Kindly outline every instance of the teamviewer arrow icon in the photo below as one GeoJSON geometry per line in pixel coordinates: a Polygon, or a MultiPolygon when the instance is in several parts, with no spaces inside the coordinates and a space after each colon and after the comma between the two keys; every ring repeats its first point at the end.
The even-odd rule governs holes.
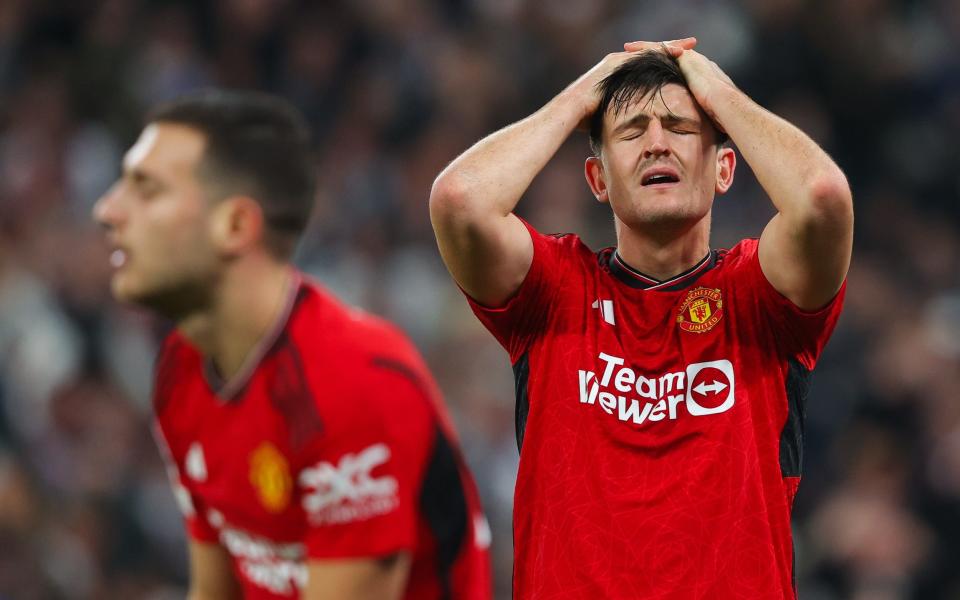
{"type": "Polygon", "coordinates": [[[715,380],[711,384],[707,385],[704,381],[692,389],[700,395],[705,395],[709,392],[712,393],[719,393],[728,387],[725,383],[715,380]]]}

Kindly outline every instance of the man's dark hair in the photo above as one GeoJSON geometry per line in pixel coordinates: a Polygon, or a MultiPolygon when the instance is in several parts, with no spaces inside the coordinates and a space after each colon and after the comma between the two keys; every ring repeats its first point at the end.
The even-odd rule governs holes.
{"type": "Polygon", "coordinates": [[[159,106],[148,115],[146,123],[170,123],[188,126],[197,130],[205,136],[205,151],[196,175],[220,198],[235,194],[249,195],[260,204],[266,223],[265,245],[274,256],[283,260],[289,259],[309,219],[315,193],[316,179],[311,150],[309,128],[303,117],[292,105],[278,97],[261,92],[206,90],[185,95],[159,106]]]}
{"type": "MultiPolygon", "coordinates": [[[[661,92],[664,86],[672,84],[688,87],[687,83],[676,58],[662,51],[654,50],[641,53],[623,63],[596,85],[601,97],[599,105],[590,122],[590,146],[595,155],[599,156],[602,149],[603,120],[609,109],[615,115],[619,115],[636,100],[649,96],[652,98],[661,92]]],[[[711,122],[716,132],[716,140],[718,145],[725,143],[728,137],[711,122]]]]}

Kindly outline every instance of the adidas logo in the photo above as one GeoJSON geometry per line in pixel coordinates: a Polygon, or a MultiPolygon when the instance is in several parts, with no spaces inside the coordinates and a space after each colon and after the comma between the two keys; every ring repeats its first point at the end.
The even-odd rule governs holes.
{"type": "Polygon", "coordinates": [[[592,303],[592,308],[599,309],[604,320],[607,323],[615,326],[615,320],[612,300],[603,300],[597,299],[592,303]]]}

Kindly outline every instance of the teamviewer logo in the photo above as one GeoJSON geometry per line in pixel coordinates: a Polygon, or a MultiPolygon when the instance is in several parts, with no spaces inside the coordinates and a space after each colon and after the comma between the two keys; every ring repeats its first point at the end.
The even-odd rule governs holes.
{"type": "Polygon", "coordinates": [[[686,404],[689,413],[694,416],[700,416],[721,413],[730,409],[734,403],[734,373],[732,363],[728,360],[719,360],[701,363],[695,363],[688,366],[686,370],[687,389],[686,394],[686,404]]]}

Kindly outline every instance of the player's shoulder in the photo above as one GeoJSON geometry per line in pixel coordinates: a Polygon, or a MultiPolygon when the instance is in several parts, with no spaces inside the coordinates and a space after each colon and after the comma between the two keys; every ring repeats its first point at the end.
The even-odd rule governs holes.
{"type": "Polygon", "coordinates": [[[539,234],[542,245],[549,247],[554,251],[578,257],[588,257],[595,253],[589,246],[578,234],[569,232],[562,232],[560,233],[553,233],[539,234]]]}
{"type": "Polygon", "coordinates": [[[594,254],[590,248],[578,234],[569,232],[551,233],[544,233],[540,231],[526,220],[520,219],[528,230],[534,243],[535,252],[539,250],[563,255],[587,257],[594,254]]]}
{"type": "Polygon", "coordinates": [[[179,359],[182,360],[190,356],[192,347],[186,338],[180,331],[175,328],[171,328],[163,337],[159,347],[157,357],[158,361],[179,359]]]}
{"type": "Polygon", "coordinates": [[[721,271],[726,270],[734,270],[748,267],[752,262],[756,260],[759,244],[759,239],[755,238],[745,238],[729,248],[724,248],[716,250],[717,264],[721,271]]]}
{"type": "Polygon", "coordinates": [[[201,358],[198,352],[178,330],[172,329],[164,338],[160,345],[154,365],[154,378],[153,401],[155,413],[159,415],[168,402],[174,395],[174,387],[191,373],[198,371],[201,358]]]}
{"type": "Polygon", "coordinates": [[[305,281],[303,305],[298,311],[296,321],[291,324],[290,336],[299,356],[309,393],[318,411],[331,431],[347,432],[356,427],[380,427],[385,420],[404,422],[426,422],[432,419],[434,402],[439,398],[439,391],[416,347],[399,327],[387,320],[345,303],[317,282],[305,281]]]}
{"type": "Polygon", "coordinates": [[[399,327],[387,320],[343,301],[316,281],[305,279],[302,294],[305,295],[303,313],[294,325],[294,335],[304,340],[317,340],[339,356],[370,352],[376,350],[407,351],[412,350],[412,345],[399,327]]]}
{"type": "Polygon", "coordinates": [[[291,335],[313,372],[322,371],[325,379],[330,380],[332,374],[341,381],[363,381],[378,377],[385,368],[416,375],[419,379],[426,376],[424,363],[414,344],[400,328],[392,322],[344,302],[316,281],[306,280],[304,284],[305,307],[291,329],[291,335]]]}

